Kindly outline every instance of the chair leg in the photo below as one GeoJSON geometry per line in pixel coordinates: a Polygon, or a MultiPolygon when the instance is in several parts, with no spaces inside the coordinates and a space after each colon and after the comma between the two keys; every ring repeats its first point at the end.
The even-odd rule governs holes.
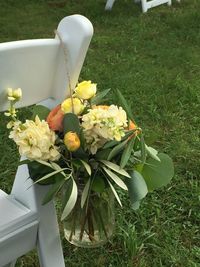
{"type": "Polygon", "coordinates": [[[65,267],[64,259],[61,244],[58,225],[57,220],[56,214],[53,202],[48,203],[50,204],[45,205],[40,208],[40,218],[38,234],[37,247],[39,257],[40,265],[42,267],[65,267]]]}
{"type": "Polygon", "coordinates": [[[146,13],[148,9],[147,6],[146,0],[141,0],[142,8],[143,13],[146,13]]]}
{"type": "Polygon", "coordinates": [[[172,2],[173,1],[169,0],[168,4],[167,2],[168,6],[170,6],[172,5],[172,2]]]}
{"type": "Polygon", "coordinates": [[[105,10],[111,10],[113,5],[115,1],[116,0],[107,0],[106,7],[105,5],[105,10]]]}

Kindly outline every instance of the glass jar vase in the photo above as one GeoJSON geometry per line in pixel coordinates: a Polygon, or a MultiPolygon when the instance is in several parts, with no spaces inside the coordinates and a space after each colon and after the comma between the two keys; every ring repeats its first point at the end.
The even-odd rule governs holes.
{"type": "Polygon", "coordinates": [[[81,208],[81,200],[82,190],[79,190],[79,192],[76,204],[72,211],[64,221],[64,234],[66,239],[72,244],[79,247],[97,247],[105,243],[112,236],[114,228],[115,223],[114,212],[114,195],[110,189],[106,189],[101,193],[91,193],[83,208],[81,208]]]}

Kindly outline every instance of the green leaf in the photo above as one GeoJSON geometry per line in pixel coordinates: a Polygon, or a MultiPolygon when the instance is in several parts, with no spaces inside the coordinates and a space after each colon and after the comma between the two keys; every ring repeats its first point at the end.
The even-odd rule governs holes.
{"type": "MultiPolygon", "coordinates": [[[[51,162],[51,165],[54,170],[60,170],[60,174],[64,176],[65,178],[65,180],[69,178],[70,176],[71,178],[71,175],[67,175],[63,170],[62,172],[62,169],[57,163],[53,162],[51,162]]],[[[73,171],[69,168],[66,168],[71,171],[73,171]]]]}
{"type": "Polygon", "coordinates": [[[145,148],[146,146],[146,150],[149,156],[156,160],[160,161],[159,157],[157,156],[158,152],[158,151],[151,147],[146,145],[145,148]]]}
{"type": "MultiPolygon", "coordinates": [[[[36,161],[31,161],[27,164],[28,166],[28,168],[30,176],[33,181],[39,181],[37,180],[52,172],[52,167],[50,167],[46,165],[44,165],[36,161]]],[[[41,185],[46,185],[51,184],[55,182],[55,178],[53,175],[52,177],[47,180],[45,180],[38,183],[41,185]]]]}
{"type": "Polygon", "coordinates": [[[96,95],[96,96],[91,99],[91,104],[96,104],[100,103],[103,98],[109,93],[110,89],[105,89],[107,90],[104,90],[96,95]]]}
{"type": "Polygon", "coordinates": [[[110,153],[109,154],[107,159],[110,160],[114,157],[120,153],[118,152],[121,152],[126,145],[128,141],[128,139],[120,143],[112,149],[110,153]]]}
{"type": "Polygon", "coordinates": [[[121,207],[122,207],[122,205],[119,197],[115,189],[109,180],[108,178],[107,181],[109,185],[110,186],[112,191],[116,198],[121,207]]]}
{"type": "Polygon", "coordinates": [[[47,193],[43,200],[42,205],[44,205],[48,203],[50,201],[51,201],[61,188],[65,182],[65,180],[60,180],[58,181],[54,184],[52,185],[50,189],[47,193]]]}
{"type": "Polygon", "coordinates": [[[41,160],[36,160],[36,162],[37,162],[48,167],[52,168],[52,165],[49,163],[45,161],[41,160]]]}
{"type": "Polygon", "coordinates": [[[129,159],[131,155],[135,141],[135,138],[132,138],[128,143],[128,144],[124,150],[121,158],[120,165],[121,168],[124,168],[128,162],[129,159]]]}
{"type": "Polygon", "coordinates": [[[112,140],[107,142],[106,142],[104,146],[103,145],[103,149],[111,148],[112,147],[120,143],[118,142],[120,141],[112,140]]]}
{"type": "Polygon", "coordinates": [[[126,112],[129,119],[130,118],[134,123],[134,119],[132,113],[132,112],[126,100],[122,94],[119,90],[117,90],[117,94],[120,101],[120,103],[122,107],[126,112]]]}
{"type": "Polygon", "coordinates": [[[77,200],[78,192],[77,186],[74,180],[75,179],[72,179],[73,185],[72,183],[72,188],[70,196],[66,204],[62,214],[61,218],[62,222],[70,213],[73,209],[75,205],[77,200]]]}
{"type": "Polygon", "coordinates": [[[91,189],[96,192],[101,193],[105,190],[105,184],[104,179],[100,176],[95,176],[95,178],[93,180],[91,189]]]}
{"type": "Polygon", "coordinates": [[[107,159],[111,151],[112,150],[108,148],[108,149],[99,150],[95,155],[95,158],[99,160],[106,159],[107,159]]]}
{"type": "Polygon", "coordinates": [[[89,175],[90,177],[91,175],[91,169],[90,165],[86,162],[82,160],[80,160],[82,164],[85,168],[86,170],[89,175]]]}
{"type": "Polygon", "coordinates": [[[26,164],[29,164],[30,162],[30,160],[26,159],[28,160],[23,160],[18,163],[18,167],[19,166],[26,164]]]}
{"type": "Polygon", "coordinates": [[[91,179],[89,178],[83,190],[81,198],[81,207],[82,209],[87,199],[89,192],[91,181],[91,179]]]}
{"type": "Polygon", "coordinates": [[[127,172],[118,165],[106,160],[100,160],[100,162],[101,162],[108,167],[118,173],[126,177],[129,177],[130,179],[130,175],[127,173],[129,172],[127,172]]]}
{"type": "Polygon", "coordinates": [[[140,138],[140,144],[141,156],[141,160],[143,164],[145,163],[146,159],[146,147],[143,135],[141,135],[140,138]]]}
{"type": "MultiPolygon", "coordinates": [[[[119,144],[120,142],[120,141],[112,140],[107,142],[106,142],[104,146],[103,145],[103,149],[111,148],[112,147],[119,144]]],[[[121,141],[123,141],[125,140],[135,132],[135,130],[131,130],[126,132],[124,137],[122,137],[121,141]]]]}
{"type": "Polygon", "coordinates": [[[166,185],[170,182],[174,175],[174,166],[172,160],[168,155],[163,153],[160,153],[157,155],[160,160],[160,161],[150,158],[145,162],[148,163],[144,165],[142,172],[142,174],[145,180],[148,187],[148,190],[151,191],[155,189],[166,185]]]}
{"type": "Polygon", "coordinates": [[[32,119],[34,120],[37,114],[40,119],[41,120],[46,120],[47,117],[50,112],[50,111],[51,110],[46,107],[42,105],[35,105],[34,107],[33,105],[32,115],[32,119]]]}
{"type": "Polygon", "coordinates": [[[80,132],[80,126],[78,116],[72,113],[68,113],[64,115],[63,123],[64,127],[64,134],[66,134],[66,133],[71,131],[77,133],[79,136],[80,132]]]}
{"type": "Polygon", "coordinates": [[[129,190],[128,189],[126,185],[122,180],[121,178],[120,178],[114,173],[105,167],[103,167],[103,169],[110,178],[120,187],[125,190],[129,190]]]}
{"type": "Polygon", "coordinates": [[[47,174],[33,183],[34,184],[38,183],[47,179],[48,179],[56,174],[60,173],[65,170],[69,168],[62,168],[62,169],[51,172],[47,174]]]}
{"type": "Polygon", "coordinates": [[[140,200],[144,198],[148,192],[147,186],[145,181],[143,177],[139,172],[135,171],[134,170],[131,174],[131,179],[126,179],[126,183],[128,188],[129,195],[133,210],[134,209],[140,208],[139,207],[140,200]]]}

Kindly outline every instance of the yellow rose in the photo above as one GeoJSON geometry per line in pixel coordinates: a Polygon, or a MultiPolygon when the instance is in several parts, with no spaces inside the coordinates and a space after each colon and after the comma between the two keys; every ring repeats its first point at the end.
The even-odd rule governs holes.
{"type": "Polygon", "coordinates": [[[91,83],[91,81],[84,81],[80,83],[79,83],[75,89],[75,96],[81,99],[86,100],[87,100],[93,97],[96,93],[96,85],[95,83],[91,83]]]}
{"type": "Polygon", "coordinates": [[[80,140],[78,136],[75,132],[69,132],[65,134],[64,139],[64,143],[68,150],[73,152],[77,150],[80,146],[80,140]]]}
{"type": "Polygon", "coordinates": [[[81,101],[77,98],[72,98],[74,99],[68,98],[66,100],[62,102],[61,107],[62,111],[65,113],[73,113],[77,115],[81,114],[84,109],[84,106],[81,101]],[[72,106],[72,101],[73,103],[73,109],[72,106]]]}

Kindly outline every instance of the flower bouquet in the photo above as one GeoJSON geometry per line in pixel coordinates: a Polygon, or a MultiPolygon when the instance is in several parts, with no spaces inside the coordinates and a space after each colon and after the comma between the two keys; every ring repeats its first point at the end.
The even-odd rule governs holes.
{"type": "Polygon", "coordinates": [[[114,198],[122,206],[119,194],[121,189],[128,192],[130,199],[130,204],[134,210],[139,208],[140,203],[147,193],[169,183],[174,174],[173,162],[169,156],[145,144],[143,130],[135,123],[131,109],[120,91],[116,91],[119,101],[119,106],[113,105],[100,105],[102,99],[109,93],[109,89],[97,93],[97,85],[89,81],[83,81],[77,85],[73,94],[52,110],[40,105],[33,107],[33,116],[31,120],[21,121],[17,119],[17,112],[14,105],[22,97],[21,89],[8,89],[8,99],[10,103],[10,108],[5,114],[11,118],[7,128],[11,129],[9,137],[14,140],[19,148],[19,153],[28,159],[22,163],[28,164],[30,176],[33,181],[41,185],[51,185],[43,200],[44,205],[53,199],[57,193],[61,191],[63,209],[61,219],[64,223],[65,236],[69,242],[78,246],[90,247],[100,245],[110,238],[113,232],[114,224],[114,198]]]}

